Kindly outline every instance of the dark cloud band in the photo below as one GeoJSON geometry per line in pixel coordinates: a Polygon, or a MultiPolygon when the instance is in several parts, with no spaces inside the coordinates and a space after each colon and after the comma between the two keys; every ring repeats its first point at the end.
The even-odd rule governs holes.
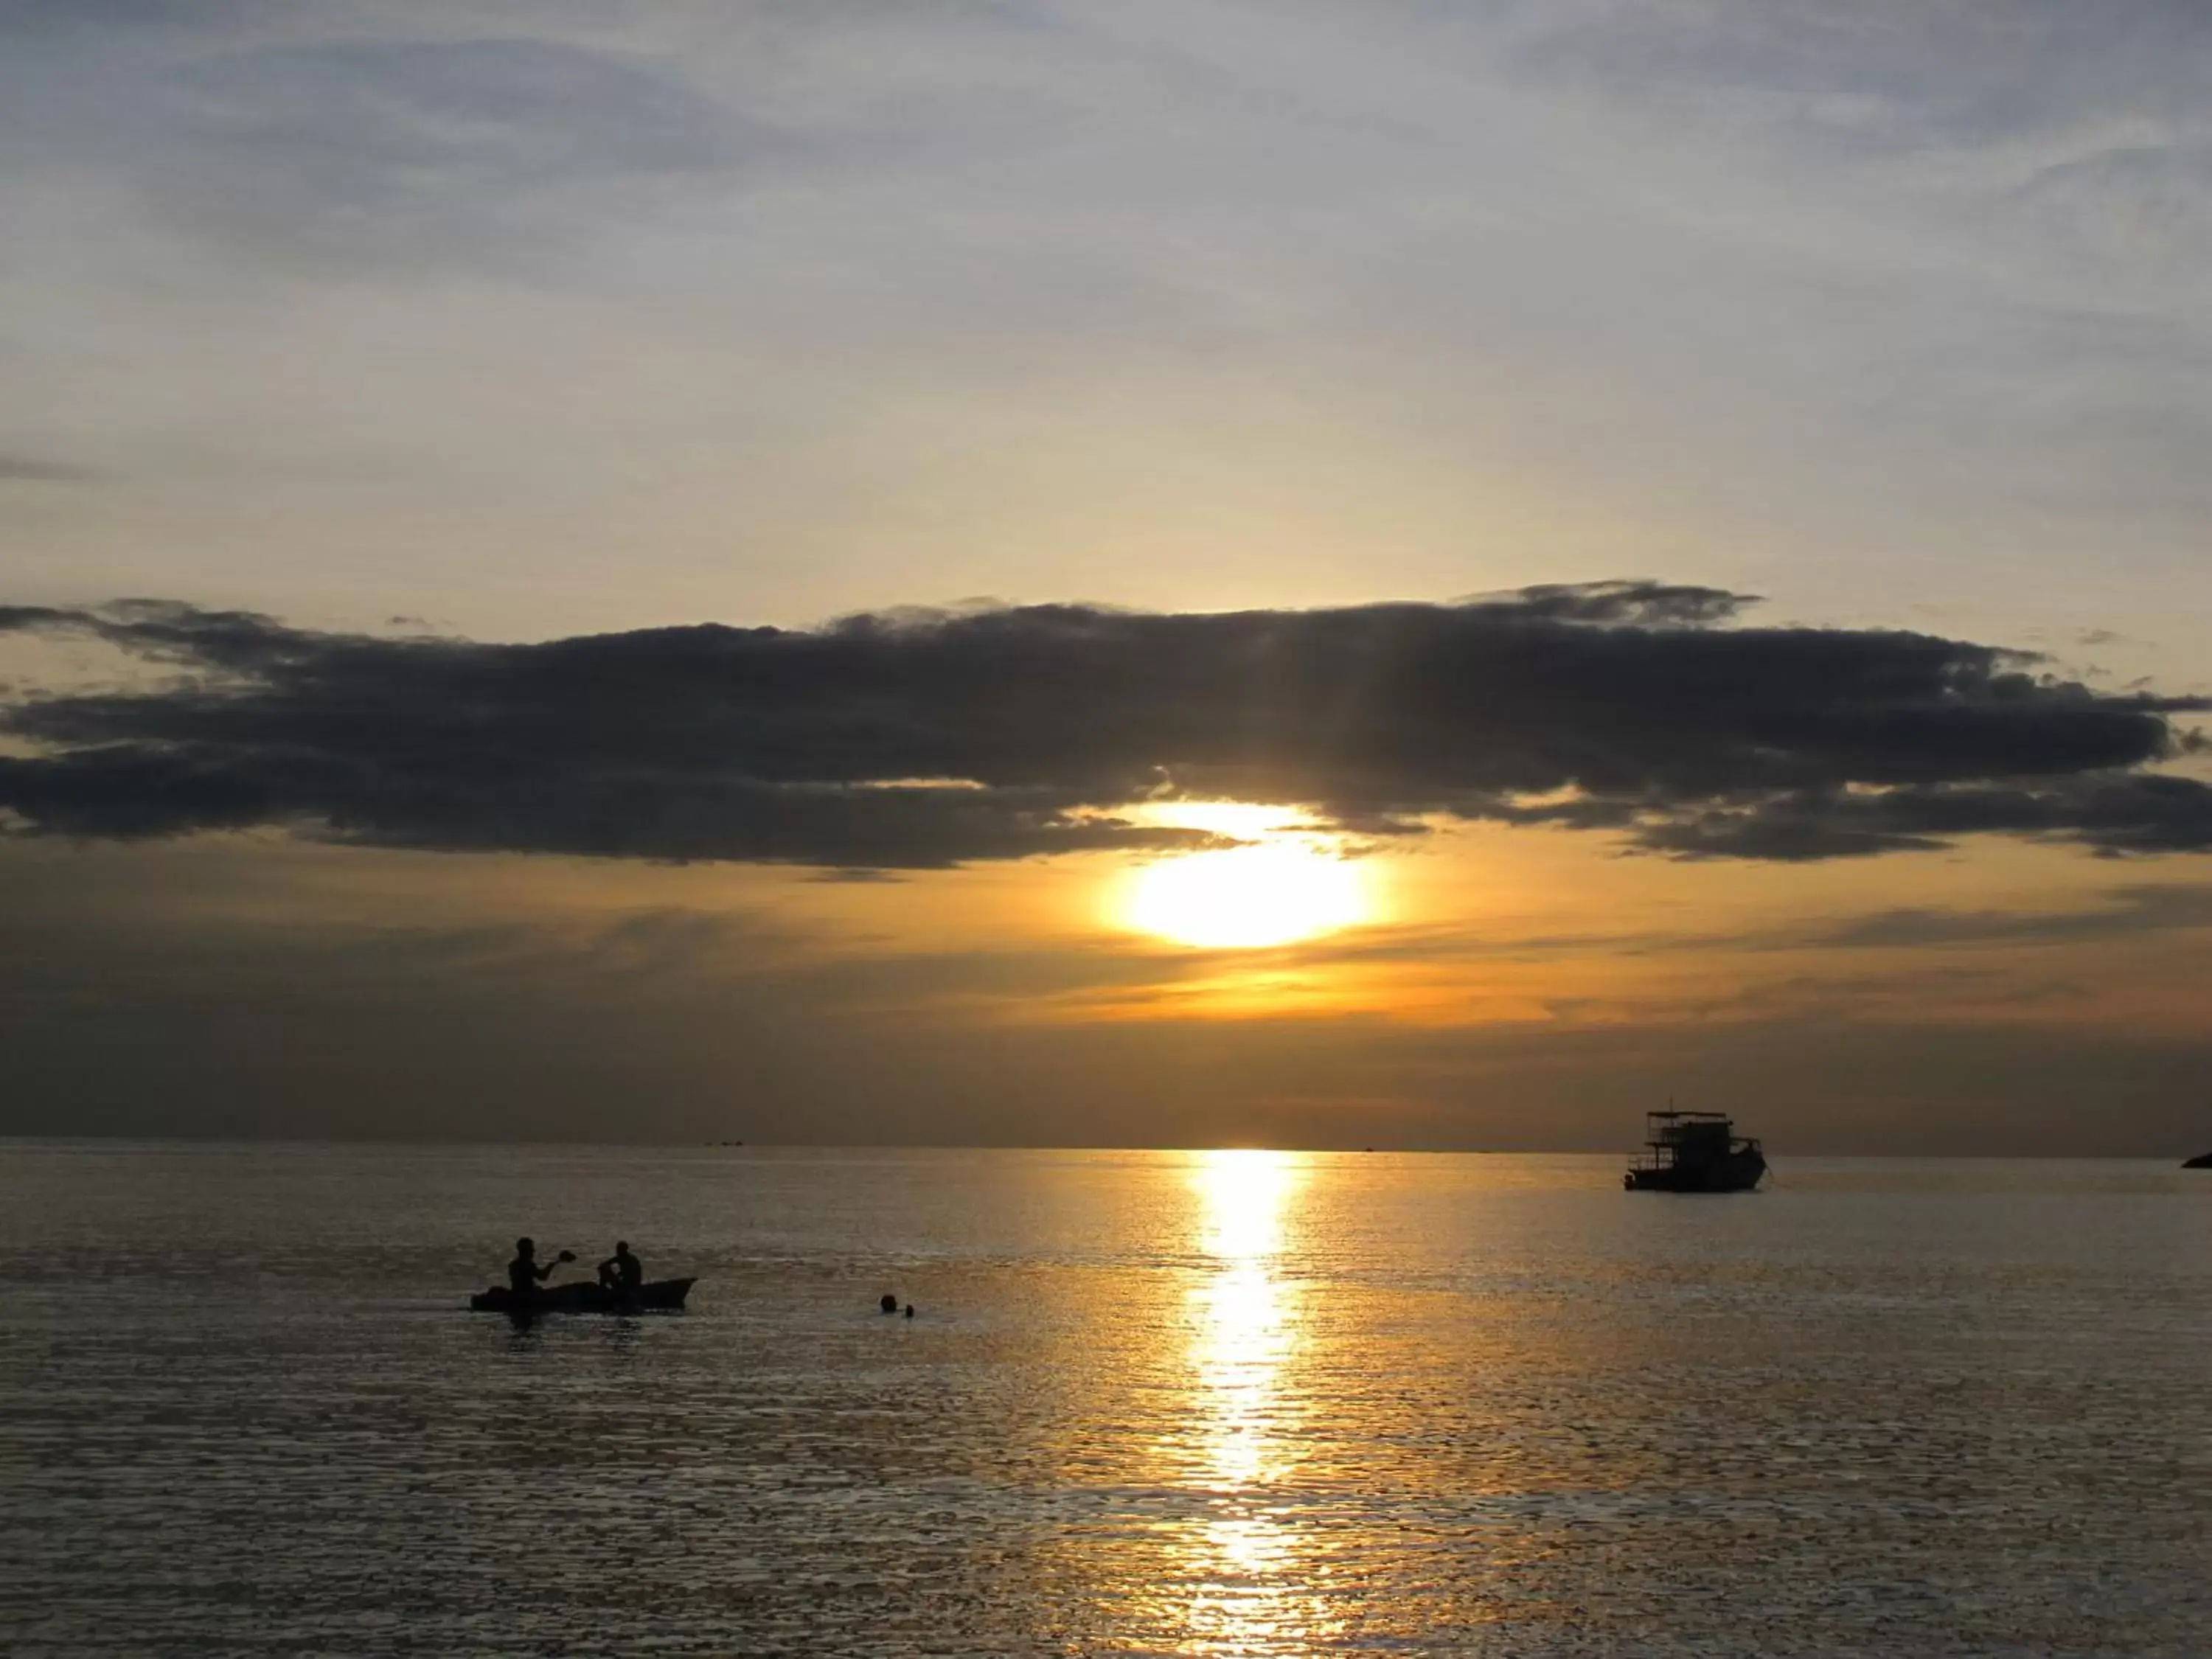
{"type": "Polygon", "coordinates": [[[1132,820],[1127,804],[1171,793],[1295,803],[1359,834],[1407,833],[1437,815],[1611,831],[1634,846],[1678,856],[1810,860],[1932,847],[1978,833],[2068,840],[2110,854],[2212,850],[2212,788],[2148,768],[2182,748],[2170,718],[2199,702],[2098,693],[2002,648],[1905,632],[1741,626],[1739,595],[1653,582],[1545,587],[1468,603],[1169,616],[1064,606],[863,615],[811,631],[702,625],[517,645],[308,633],[256,615],[143,602],[83,611],[0,606],[0,629],[86,632],[178,674],[145,689],[28,698],[0,713],[0,726],[33,752],[0,760],[0,805],[21,832],[127,838],[277,825],[376,845],[901,868],[1088,849],[1169,848],[1201,838],[1132,820]]]}

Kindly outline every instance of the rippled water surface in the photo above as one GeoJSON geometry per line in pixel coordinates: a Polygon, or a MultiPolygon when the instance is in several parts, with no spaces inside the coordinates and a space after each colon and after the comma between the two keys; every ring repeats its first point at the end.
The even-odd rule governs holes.
{"type": "Polygon", "coordinates": [[[143,1146],[0,1143],[0,1650],[31,1653],[1905,1655],[2212,1653],[2212,1177],[2142,1164],[1790,1162],[1768,1192],[1721,1200],[1622,1194],[1613,1159],[1477,1156],[143,1146]],[[627,1236],[653,1275],[702,1276],[684,1316],[550,1318],[527,1330],[463,1309],[524,1230],[592,1261],[627,1236]],[[917,1304],[912,1322],[873,1311],[886,1290],[917,1304]]]}

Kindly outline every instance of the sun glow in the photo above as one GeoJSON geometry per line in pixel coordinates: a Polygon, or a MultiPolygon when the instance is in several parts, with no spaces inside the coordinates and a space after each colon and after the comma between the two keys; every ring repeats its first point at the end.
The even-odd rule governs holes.
{"type": "Polygon", "coordinates": [[[1286,827],[1296,817],[1287,809],[1224,803],[1188,803],[1161,811],[1159,822],[1249,839],[1246,845],[1158,860],[1135,872],[1127,889],[1121,920],[1131,929],[1200,948],[1265,948],[1310,939],[1370,920],[1375,908],[1365,862],[1345,857],[1340,837],[1286,827]]]}

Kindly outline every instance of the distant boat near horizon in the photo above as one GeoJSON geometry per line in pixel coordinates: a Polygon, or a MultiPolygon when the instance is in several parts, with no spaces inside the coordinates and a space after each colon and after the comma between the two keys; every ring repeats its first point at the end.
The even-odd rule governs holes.
{"type": "Polygon", "coordinates": [[[2212,1169],[2212,1152],[2209,1152],[2184,1161],[2181,1167],[2186,1169],[2212,1169]]]}
{"type": "Polygon", "coordinates": [[[1755,1188],[1768,1170],[1759,1139],[1735,1135],[1732,1120],[1718,1112],[1668,1109],[1648,1113],[1645,1146],[1622,1178],[1625,1189],[1704,1193],[1749,1191],[1755,1188]]]}

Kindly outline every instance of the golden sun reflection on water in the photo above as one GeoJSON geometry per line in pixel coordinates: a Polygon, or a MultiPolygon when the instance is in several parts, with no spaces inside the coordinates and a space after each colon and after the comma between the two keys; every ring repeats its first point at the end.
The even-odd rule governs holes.
{"type": "Polygon", "coordinates": [[[1291,1474],[1294,1459],[1287,1434],[1296,1407],[1284,1397],[1285,1367],[1301,1343],[1299,1288],[1277,1276],[1288,1201],[1307,1178],[1303,1159],[1278,1152],[1237,1150],[1205,1153],[1194,1170],[1200,1248],[1211,1262],[1205,1279],[1191,1291],[1190,1388],[1197,1424],[1193,1482],[1211,1492],[1208,1515],[1176,1540],[1191,1597],[1182,1620],[1195,1653],[1216,1654],[1295,1652],[1322,1636],[1322,1613],[1301,1571],[1296,1535],[1272,1491],[1291,1474]]]}

